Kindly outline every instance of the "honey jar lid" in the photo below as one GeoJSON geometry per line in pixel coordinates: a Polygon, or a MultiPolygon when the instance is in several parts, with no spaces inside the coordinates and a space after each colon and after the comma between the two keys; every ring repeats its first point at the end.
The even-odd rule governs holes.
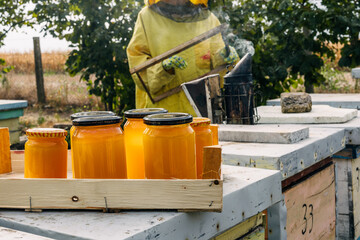
{"type": "Polygon", "coordinates": [[[212,121],[208,118],[200,117],[195,117],[194,116],[193,121],[190,125],[193,127],[209,126],[211,122],[212,121]]]}
{"type": "Polygon", "coordinates": [[[108,116],[115,116],[115,113],[111,111],[90,111],[88,112],[81,112],[75,113],[70,116],[72,121],[73,120],[78,118],[87,117],[91,117],[108,116]]]}
{"type": "Polygon", "coordinates": [[[168,112],[166,109],[162,108],[144,108],[140,109],[134,109],[126,111],[125,112],[124,114],[126,118],[144,118],[144,117],[149,115],[156,114],[166,113],[168,112]]]}
{"type": "Polygon", "coordinates": [[[90,126],[107,125],[120,123],[121,118],[117,116],[100,116],[98,117],[92,117],[78,118],[73,120],[72,122],[74,126],[90,126]]]}
{"type": "Polygon", "coordinates": [[[155,114],[144,117],[144,123],[148,125],[178,125],[182,124],[191,123],[193,119],[192,115],[185,113],[165,113],[163,114],[155,114]]]}
{"type": "Polygon", "coordinates": [[[67,135],[67,131],[63,129],[55,128],[34,128],[26,131],[26,135],[28,136],[35,137],[64,137],[67,135]]]}

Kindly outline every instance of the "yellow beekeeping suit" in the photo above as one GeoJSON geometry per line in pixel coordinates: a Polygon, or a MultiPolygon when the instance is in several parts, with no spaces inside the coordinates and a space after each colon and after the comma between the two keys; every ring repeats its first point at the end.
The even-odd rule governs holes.
{"type": "MultiPolygon", "coordinates": [[[[127,49],[129,67],[132,68],[177,46],[221,24],[216,17],[210,12],[207,18],[202,20],[190,22],[178,22],[161,15],[146,6],[139,13],[134,29],[133,35],[127,49]]],[[[224,64],[223,58],[219,54],[220,50],[224,48],[224,43],[220,34],[218,34],[213,37],[177,54],[187,62],[187,68],[183,70],[175,69],[175,74],[170,74],[163,69],[161,62],[140,72],[140,75],[153,97],[161,94],[186,82],[193,80],[206,73],[218,66],[224,64]]],[[[151,102],[136,74],[132,74],[136,85],[136,108],[146,108],[161,107],[166,109],[170,112],[184,112],[189,113],[195,116],[195,113],[183,91],[168,97],[156,103],[151,102]]]]}

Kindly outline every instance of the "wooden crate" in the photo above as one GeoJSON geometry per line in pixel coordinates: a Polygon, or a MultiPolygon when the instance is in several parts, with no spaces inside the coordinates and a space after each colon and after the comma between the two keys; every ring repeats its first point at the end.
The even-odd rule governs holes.
{"type": "Polygon", "coordinates": [[[296,181],[295,185],[291,186],[287,186],[284,195],[287,212],[287,219],[286,223],[287,239],[297,240],[298,239],[305,240],[322,239],[326,240],[335,239],[335,177],[334,164],[330,163],[331,164],[316,170],[316,173],[313,172],[309,175],[305,175],[296,181]]]}
{"type": "MultiPolygon", "coordinates": [[[[146,179],[142,180],[120,179],[72,179],[72,173],[69,171],[67,179],[23,179],[24,165],[24,151],[12,151],[12,162],[13,172],[0,175],[0,196],[7,196],[0,198],[0,208],[14,208],[25,209],[33,211],[40,209],[101,209],[105,210],[114,209],[172,209],[188,211],[216,211],[220,212],[222,209],[223,191],[223,179],[200,179],[166,180],[146,179]]],[[[204,149],[204,156],[211,155],[211,160],[217,159],[220,164],[221,158],[221,148],[218,146],[212,146],[204,149]]],[[[68,161],[68,169],[71,170],[71,159],[69,156],[68,161]]],[[[203,161],[207,162],[208,158],[203,161]]]]}
{"type": "Polygon", "coordinates": [[[360,146],[347,146],[347,148],[333,155],[333,158],[335,162],[336,170],[336,190],[337,188],[336,197],[336,235],[338,240],[353,239],[358,239],[360,236],[360,183],[359,185],[360,177],[360,146]]]}

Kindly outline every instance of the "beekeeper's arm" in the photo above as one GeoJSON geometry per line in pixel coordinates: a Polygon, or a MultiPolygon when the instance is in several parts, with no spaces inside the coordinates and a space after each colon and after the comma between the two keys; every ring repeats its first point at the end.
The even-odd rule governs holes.
{"type": "MultiPolygon", "coordinates": [[[[135,24],[133,36],[128,46],[127,53],[130,69],[137,66],[154,57],[155,56],[151,56],[147,41],[146,33],[142,23],[141,15],[140,14],[135,24]]],[[[142,79],[149,90],[151,94],[156,94],[164,86],[171,82],[175,78],[175,74],[172,73],[171,69],[167,71],[164,68],[162,62],[160,62],[146,69],[139,72],[142,79]]],[[[136,85],[142,90],[145,91],[143,86],[136,74],[133,74],[132,76],[136,85]]]]}
{"type": "MultiPolygon", "coordinates": [[[[229,46],[229,52],[226,51],[224,40],[223,42],[222,35],[218,34],[211,38],[211,56],[213,69],[221,65],[228,64],[233,64],[239,61],[239,57],[235,49],[231,46],[229,46]]],[[[211,14],[210,18],[211,17],[215,23],[215,26],[219,26],[220,24],[219,20],[214,16],[216,15],[211,14]]]]}

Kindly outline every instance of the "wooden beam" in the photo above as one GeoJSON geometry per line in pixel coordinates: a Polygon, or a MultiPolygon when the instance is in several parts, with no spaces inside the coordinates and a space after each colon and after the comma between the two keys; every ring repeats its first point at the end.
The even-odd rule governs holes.
{"type": "Polygon", "coordinates": [[[42,63],[40,46],[40,42],[39,37],[33,37],[34,50],[35,66],[36,82],[37,92],[38,102],[41,103],[46,103],[46,99],[44,85],[43,70],[42,63]]]}
{"type": "Polygon", "coordinates": [[[208,146],[204,147],[203,152],[203,179],[220,179],[221,177],[221,146],[217,145],[213,145],[215,146],[208,146]]]}

